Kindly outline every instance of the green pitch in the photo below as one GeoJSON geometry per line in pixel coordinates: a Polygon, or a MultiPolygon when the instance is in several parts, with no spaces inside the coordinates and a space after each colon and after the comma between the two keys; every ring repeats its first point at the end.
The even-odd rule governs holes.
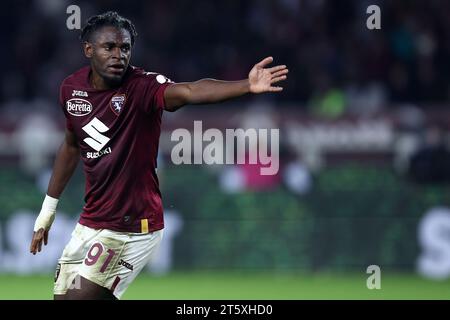
{"type": "MultiPolygon", "coordinates": [[[[393,299],[450,299],[450,280],[442,281],[433,281],[424,279],[415,275],[395,274],[382,274],[380,290],[369,290],[366,286],[367,274],[305,274],[299,275],[225,272],[188,272],[184,273],[173,273],[169,275],[159,277],[141,274],[124,295],[123,299],[259,299],[393,299]]],[[[52,275],[28,276],[22,277],[11,275],[0,275],[0,299],[52,299],[52,275]]]]}

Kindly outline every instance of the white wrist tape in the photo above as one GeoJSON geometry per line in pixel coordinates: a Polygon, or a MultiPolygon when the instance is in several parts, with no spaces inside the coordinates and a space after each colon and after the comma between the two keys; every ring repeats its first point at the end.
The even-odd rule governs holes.
{"type": "Polygon", "coordinates": [[[46,196],[43,202],[41,210],[35,222],[34,229],[35,232],[39,230],[40,228],[44,228],[44,230],[48,230],[51,226],[54,220],[56,212],[56,208],[59,200],[46,195],[46,196]]]}

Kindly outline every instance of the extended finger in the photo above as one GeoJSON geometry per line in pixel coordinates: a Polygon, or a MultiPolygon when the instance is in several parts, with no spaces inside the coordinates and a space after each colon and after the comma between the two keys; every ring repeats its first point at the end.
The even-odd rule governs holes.
{"type": "Polygon", "coordinates": [[[283,90],[283,88],[278,86],[276,87],[271,86],[269,89],[270,92],[278,92],[283,90]]]}
{"type": "Polygon", "coordinates": [[[39,239],[37,246],[38,250],[38,252],[41,252],[42,244],[43,240],[42,242],[43,239],[41,239],[43,238],[39,239]]]}
{"type": "Polygon", "coordinates": [[[287,66],[285,65],[279,65],[266,69],[271,73],[273,73],[287,68],[287,66]]]}
{"type": "Polygon", "coordinates": [[[267,57],[265,58],[255,65],[257,65],[259,67],[264,67],[272,62],[273,62],[273,57],[267,57]]]}
{"type": "Polygon", "coordinates": [[[36,232],[33,233],[33,237],[30,250],[33,254],[35,254],[39,247],[39,243],[42,242],[43,231],[45,231],[41,228],[36,232]]]}
{"type": "Polygon", "coordinates": [[[49,232],[47,229],[44,233],[44,245],[47,245],[48,241],[48,236],[49,232]]]}
{"type": "Polygon", "coordinates": [[[32,241],[31,247],[30,248],[30,252],[34,254],[36,254],[38,248],[39,240],[40,239],[34,238],[32,241]]]}
{"type": "Polygon", "coordinates": [[[281,81],[286,79],[288,77],[285,75],[277,77],[276,77],[271,80],[271,84],[281,81]]]}
{"type": "Polygon", "coordinates": [[[30,252],[34,254],[35,252],[36,242],[35,238],[35,234],[34,232],[33,236],[30,246],[30,252]]]}
{"type": "Polygon", "coordinates": [[[290,71],[288,69],[285,69],[278,71],[272,74],[272,77],[278,77],[286,74],[290,71]]]}

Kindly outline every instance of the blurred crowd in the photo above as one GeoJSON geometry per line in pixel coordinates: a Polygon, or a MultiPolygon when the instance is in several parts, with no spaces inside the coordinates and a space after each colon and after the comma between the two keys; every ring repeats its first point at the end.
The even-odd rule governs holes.
{"type": "Polygon", "coordinates": [[[82,54],[77,31],[66,29],[66,7],[73,3],[80,7],[82,24],[92,15],[114,9],[134,22],[139,34],[131,62],[149,70],[163,73],[175,81],[188,81],[206,77],[237,79],[245,77],[253,64],[266,55],[273,55],[277,63],[287,64],[291,72],[283,94],[263,96],[274,102],[308,108],[315,113],[335,115],[348,110],[358,113],[372,113],[387,105],[406,102],[413,103],[442,104],[450,99],[449,73],[450,29],[450,2],[435,0],[422,1],[398,0],[394,1],[364,0],[264,0],[232,1],[186,0],[119,1],[17,0],[4,3],[6,9],[1,20],[3,68],[0,77],[0,110],[13,102],[34,100],[55,102],[60,81],[66,76],[86,63],[82,54]],[[375,3],[381,7],[381,30],[366,29],[367,7],[375,3]]]}

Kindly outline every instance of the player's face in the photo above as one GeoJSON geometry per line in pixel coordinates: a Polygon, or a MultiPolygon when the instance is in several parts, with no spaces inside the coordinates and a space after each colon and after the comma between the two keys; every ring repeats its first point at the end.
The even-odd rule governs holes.
{"type": "Polygon", "coordinates": [[[108,86],[115,86],[120,84],[128,66],[131,55],[131,37],[129,32],[125,29],[121,29],[111,26],[105,26],[94,33],[91,40],[93,42],[87,42],[84,47],[86,56],[91,59],[91,65],[94,70],[93,71],[99,75],[108,86]]]}

